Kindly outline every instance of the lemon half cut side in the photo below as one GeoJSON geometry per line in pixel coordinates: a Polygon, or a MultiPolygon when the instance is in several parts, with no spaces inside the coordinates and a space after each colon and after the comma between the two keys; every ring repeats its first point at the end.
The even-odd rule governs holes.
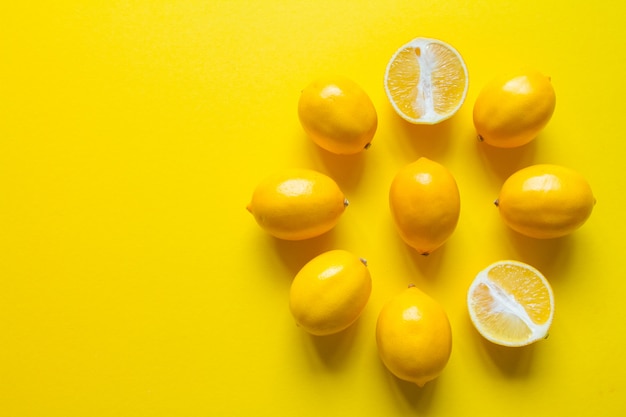
{"type": "Polygon", "coordinates": [[[393,108],[402,118],[411,123],[418,124],[436,124],[453,116],[459,109],[465,100],[467,94],[469,83],[468,71],[464,60],[457,50],[445,42],[437,39],[420,37],[412,40],[398,49],[388,63],[385,74],[384,83],[386,94],[393,108]]]}
{"type": "Polygon", "coordinates": [[[483,337],[498,345],[513,347],[525,346],[547,337],[554,315],[554,296],[550,285],[546,278],[533,266],[514,260],[502,260],[492,264],[477,274],[468,291],[467,301],[470,318],[474,326],[483,337]]]}

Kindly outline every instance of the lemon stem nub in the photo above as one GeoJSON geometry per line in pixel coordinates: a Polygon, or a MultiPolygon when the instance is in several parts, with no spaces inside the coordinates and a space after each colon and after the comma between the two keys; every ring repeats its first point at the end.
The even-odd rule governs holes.
{"type": "Polygon", "coordinates": [[[366,150],[370,148],[371,146],[371,142],[369,142],[364,146],[364,150],[366,150]]]}
{"type": "Polygon", "coordinates": [[[343,204],[344,204],[344,207],[350,206],[348,205],[350,204],[348,199],[346,198],[345,197],[343,204]]]}
{"type": "Polygon", "coordinates": [[[497,199],[494,201],[494,205],[497,207],[499,207],[499,199],[497,199]]]}
{"type": "Polygon", "coordinates": [[[477,137],[477,138],[480,142],[484,142],[484,138],[479,134],[477,137]]]}
{"type": "Polygon", "coordinates": [[[362,262],[364,266],[367,266],[367,260],[364,258],[359,258],[361,262],[362,262]]]}

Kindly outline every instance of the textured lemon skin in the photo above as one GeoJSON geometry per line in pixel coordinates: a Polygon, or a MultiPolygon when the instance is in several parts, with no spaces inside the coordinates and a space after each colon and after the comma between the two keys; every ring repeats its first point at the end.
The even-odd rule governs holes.
{"type": "Polygon", "coordinates": [[[584,224],[590,216],[596,201],[590,185],[582,175],[571,169],[561,166],[550,164],[538,164],[521,169],[510,176],[503,184],[496,202],[502,219],[510,228],[522,234],[533,238],[546,239],[561,237],[570,234],[584,224]]]}
{"type": "Polygon", "coordinates": [[[495,147],[510,148],[522,146],[532,141],[547,124],[552,117],[556,104],[556,95],[553,87],[550,78],[534,70],[525,70],[516,73],[500,75],[485,85],[479,94],[474,104],[473,113],[473,121],[480,140],[495,147]]]}
{"type": "Polygon", "coordinates": [[[423,157],[399,170],[391,184],[389,194],[389,204],[392,216],[397,229],[402,239],[421,254],[427,255],[444,244],[455,230],[460,214],[460,195],[455,179],[449,170],[442,165],[429,159],[423,157]]]}
{"type": "Polygon", "coordinates": [[[350,79],[339,76],[328,76],[317,79],[303,89],[298,104],[298,116],[304,130],[311,139],[320,147],[330,152],[338,154],[355,154],[367,149],[370,145],[376,133],[378,122],[377,113],[373,103],[368,95],[360,86],[350,79]]]}
{"type": "Polygon", "coordinates": [[[263,180],[256,186],[247,209],[254,217],[259,226],[268,233],[278,238],[288,240],[303,240],[321,235],[329,231],[336,226],[348,203],[342,191],[333,179],[316,171],[305,169],[291,169],[274,173],[263,180]]]}
{"type": "Polygon", "coordinates": [[[380,311],[376,327],[376,339],[379,356],[389,371],[397,377],[421,386],[439,376],[447,364],[452,351],[452,340],[451,327],[446,313],[440,304],[416,287],[411,286],[387,302],[380,311]]]}
{"type": "Polygon", "coordinates": [[[318,255],[302,267],[293,280],[290,290],[289,304],[291,313],[299,326],[309,333],[318,336],[334,334],[346,329],[358,319],[366,305],[370,297],[372,285],[370,273],[364,260],[345,250],[331,250],[318,255]]]}

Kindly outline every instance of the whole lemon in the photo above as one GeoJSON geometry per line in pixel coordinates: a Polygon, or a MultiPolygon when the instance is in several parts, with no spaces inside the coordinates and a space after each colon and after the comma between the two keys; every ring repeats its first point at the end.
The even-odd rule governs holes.
{"type": "Polygon", "coordinates": [[[412,286],[398,294],[385,304],[379,314],[376,327],[376,338],[379,355],[382,361],[389,371],[400,379],[415,383],[420,387],[439,376],[445,367],[450,357],[452,346],[451,327],[446,313],[439,303],[416,287],[412,286]]]}
{"type": "Polygon", "coordinates": [[[298,108],[299,119],[304,130],[311,139],[320,147],[335,154],[356,154],[369,147],[377,128],[377,114],[374,106],[368,94],[357,84],[349,78],[337,76],[319,78],[304,88],[299,99],[298,108]]]}
{"type": "Polygon", "coordinates": [[[583,176],[574,170],[562,166],[550,164],[538,164],[521,169],[510,176],[503,184],[498,197],[495,203],[498,208],[504,223],[517,232],[530,237],[542,239],[559,237],[569,234],[581,226],[589,218],[596,201],[589,184],[583,176]]]}
{"type": "Polygon", "coordinates": [[[311,334],[320,336],[337,333],[345,329],[355,322],[361,314],[367,303],[371,292],[371,276],[364,260],[345,250],[332,250],[318,255],[302,267],[293,280],[290,291],[290,310],[298,325],[311,334]]]}
{"type": "Polygon", "coordinates": [[[480,140],[495,147],[508,148],[521,146],[532,141],[551,119],[556,103],[556,96],[550,78],[534,70],[525,70],[510,74],[504,74],[496,77],[484,86],[476,99],[473,110],[473,121],[480,140]]]}
{"type": "Polygon", "coordinates": [[[421,157],[416,161],[406,165],[397,173],[392,182],[389,193],[389,203],[393,219],[400,236],[407,244],[415,249],[422,255],[427,255],[444,244],[454,231],[456,227],[460,213],[460,196],[456,181],[450,171],[442,165],[425,157],[421,157]]]}
{"type": "Polygon", "coordinates": [[[278,238],[288,240],[302,240],[318,236],[331,230],[338,222],[348,203],[343,193],[335,181],[328,176],[316,171],[307,169],[287,169],[273,174],[261,181],[256,187],[247,208],[253,215],[260,227],[270,234],[278,238]]]}

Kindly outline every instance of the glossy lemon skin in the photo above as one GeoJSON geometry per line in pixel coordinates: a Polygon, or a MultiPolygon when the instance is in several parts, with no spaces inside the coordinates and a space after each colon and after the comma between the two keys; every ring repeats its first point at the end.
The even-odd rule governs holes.
{"type": "Polygon", "coordinates": [[[278,238],[288,240],[303,240],[321,235],[331,230],[338,222],[348,203],[342,191],[333,179],[316,171],[305,169],[291,169],[275,173],[262,180],[256,187],[247,208],[261,228],[270,234],[278,238]]]}
{"type": "Polygon", "coordinates": [[[290,310],[298,325],[309,333],[318,336],[322,336],[337,333],[349,327],[359,318],[369,299],[372,285],[370,273],[364,260],[345,250],[332,250],[318,255],[301,268],[292,282],[289,301],[290,310]]]}
{"type": "Polygon", "coordinates": [[[546,125],[552,117],[556,104],[556,96],[550,78],[534,70],[525,70],[517,73],[498,76],[485,85],[476,99],[473,110],[473,121],[480,140],[495,147],[510,148],[522,146],[532,141],[546,125]]]}
{"type": "Polygon", "coordinates": [[[582,175],[571,169],[561,166],[550,164],[539,164],[521,169],[510,176],[503,184],[496,203],[504,223],[517,232],[530,237],[541,239],[556,238],[570,234],[584,224],[591,214],[596,201],[589,183],[582,175]]]}
{"type": "Polygon", "coordinates": [[[443,371],[450,357],[452,346],[452,340],[451,327],[446,313],[439,303],[416,287],[411,286],[387,302],[380,311],[376,327],[376,339],[379,356],[389,371],[397,377],[421,386],[434,379],[443,371]]]}
{"type": "Polygon", "coordinates": [[[303,89],[298,104],[298,116],[304,130],[307,134],[317,145],[326,150],[338,154],[356,154],[368,148],[373,140],[378,124],[377,112],[368,94],[357,84],[349,78],[337,76],[319,78],[303,89]]]}
{"type": "Polygon", "coordinates": [[[460,194],[454,177],[446,167],[432,160],[423,157],[405,166],[395,176],[391,184],[389,194],[389,204],[392,216],[397,229],[402,239],[421,254],[427,255],[444,244],[455,230],[460,214],[460,194]]]}

